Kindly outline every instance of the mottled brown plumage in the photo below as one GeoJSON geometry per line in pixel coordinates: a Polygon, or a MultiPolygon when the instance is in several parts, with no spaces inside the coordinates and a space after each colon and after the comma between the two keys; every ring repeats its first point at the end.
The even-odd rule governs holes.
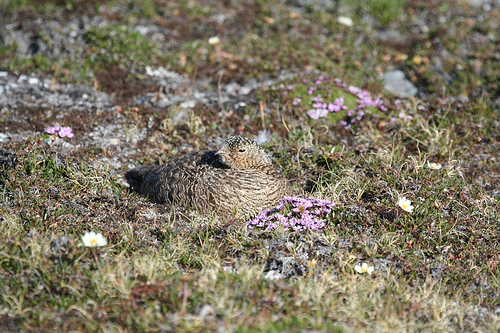
{"type": "Polygon", "coordinates": [[[219,215],[234,215],[244,218],[252,217],[262,210],[274,206],[284,196],[290,193],[290,188],[281,170],[273,164],[271,160],[255,141],[241,136],[233,136],[225,140],[217,151],[200,151],[169,160],[161,166],[143,165],[126,172],[126,178],[133,189],[143,195],[147,196],[152,202],[177,204],[193,208],[202,213],[215,213],[219,215]]]}

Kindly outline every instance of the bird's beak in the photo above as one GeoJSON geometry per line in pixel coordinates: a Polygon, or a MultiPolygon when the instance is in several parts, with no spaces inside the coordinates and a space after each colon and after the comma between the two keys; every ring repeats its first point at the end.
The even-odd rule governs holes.
{"type": "Polygon", "coordinates": [[[215,154],[216,155],[220,155],[229,154],[229,153],[220,149],[216,151],[215,154]]]}

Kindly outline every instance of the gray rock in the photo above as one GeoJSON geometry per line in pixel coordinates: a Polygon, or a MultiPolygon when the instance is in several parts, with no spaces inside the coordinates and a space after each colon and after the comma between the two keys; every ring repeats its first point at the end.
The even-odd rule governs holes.
{"type": "Polygon", "coordinates": [[[38,85],[40,82],[41,81],[37,78],[29,78],[28,81],[29,84],[32,85],[38,85]]]}
{"type": "Polygon", "coordinates": [[[69,246],[70,247],[72,240],[70,237],[66,236],[61,236],[61,237],[53,239],[51,242],[51,247],[52,251],[56,253],[61,254],[68,251],[69,246]]]}
{"type": "Polygon", "coordinates": [[[273,281],[274,280],[278,280],[283,278],[283,275],[279,272],[276,270],[270,270],[265,274],[264,279],[273,281]]]}
{"type": "Polygon", "coordinates": [[[384,86],[386,90],[400,97],[405,98],[411,97],[416,95],[418,91],[416,87],[407,79],[402,71],[397,70],[384,73],[384,78],[385,84],[384,86]]]}

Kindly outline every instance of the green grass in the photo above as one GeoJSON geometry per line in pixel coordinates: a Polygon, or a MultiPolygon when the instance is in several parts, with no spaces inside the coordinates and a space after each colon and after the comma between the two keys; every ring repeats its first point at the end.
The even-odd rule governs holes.
{"type": "MultiPolygon", "coordinates": [[[[131,78],[137,77],[137,72],[144,72],[145,67],[163,58],[157,46],[139,32],[126,26],[117,24],[100,27],[90,27],[85,33],[80,44],[73,47],[71,56],[67,56],[55,58],[42,54],[16,56],[17,44],[14,40],[8,45],[0,48],[0,66],[11,72],[19,74],[24,73],[55,76],[62,82],[86,83],[91,82],[96,75],[108,72],[114,68],[125,68],[131,78]]],[[[41,41],[51,47],[49,41],[41,41]]],[[[40,35],[44,36],[45,31],[41,31],[40,35]]],[[[50,38],[45,35],[45,39],[50,38]]]]}
{"type": "Polygon", "coordinates": [[[57,2],[47,1],[25,0],[2,0],[0,3],[0,7],[8,12],[14,12],[19,11],[24,9],[28,9],[38,13],[49,13],[60,12],[63,10],[70,10],[74,9],[75,3],[78,1],[72,0],[66,0],[57,2]]]}
{"type": "Polygon", "coordinates": [[[105,66],[116,65],[122,66],[134,70],[135,63],[140,63],[141,67],[152,63],[155,59],[151,59],[151,55],[157,52],[154,45],[151,44],[146,37],[142,36],[139,32],[118,24],[117,26],[97,27],[92,27],[85,33],[84,40],[89,47],[85,52],[88,66],[94,68],[101,69],[105,66]]]}
{"type": "MultiPolygon", "coordinates": [[[[153,206],[138,207],[105,165],[78,161],[37,145],[35,139],[22,146],[9,145],[19,152],[15,168],[4,167],[2,174],[4,204],[1,209],[2,217],[0,251],[2,274],[0,286],[6,292],[2,295],[0,307],[23,327],[57,325],[61,318],[71,329],[97,331],[109,326],[144,331],[161,329],[184,331],[216,330],[221,323],[231,331],[300,331],[307,329],[334,331],[379,329],[384,331],[405,330],[420,331],[467,330],[477,326],[484,330],[497,330],[499,323],[496,317],[474,315],[474,305],[498,306],[496,298],[487,298],[469,288],[480,279],[488,279],[491,289],[498,285],[497,248],[489,243],[498,237],[499,203],[487,198],[480,189],[464,180],[458,166],[450,160],[442,170],[426,169],[426,154],[410,155],[404,147],[405,134],[410,128],[404,128],[391,144],[379,136],[377,143],[390,145],[366,156],[347,153],[321,154],[312,157],[323,165],[323,173],[313,195],[336,201],[335,223],[321,231],[298,234],[281,231],[270,233],[249,232],[241,223],[228,227],[218,219],[192,224],[189,218],[158,210],[153,206]],[[306,268],[301,275],[275,282],[263,279],[267,264],[276,253],[268,244],[287,238],[279,250],[306,268]],[[81,245],[80,236],[89,229],[104,232],[111,245],[96,249],[96,254],[81,245]],[[413,214],[405,213],[395,205],[399,194],[408,197],[416,207],[413,214]],[[356,274],[353,267],[360,262],[368,262],[376,267],[373,276],[356,274]],[[150,211],[170,222],[143,227],[150,211]],[[59,249],[53,241],[62,236],[70,236],[70,241],[59,249]],[[330,246],[330,250],[321,254],[314,249],[315,245],[330,246]],[[144,241],[154,234],[160,243],[144,241]],[[435,269],[443,271],[436,276],[435,269]]],[[[419,133],[441,132],[431,127],[419,133]]],[[[433,139],[441,143],[442,135],[436,134],[433,139]]],[[[315,162],[304,158],[303,165],[315,162]]]]}
{"type": "Polygon", "coordinates": [[[375,0],[370,0],[365,2],[366,7],[369,14],[382,24],[387,26],[392,22],[397,21],[401,21],[405,16],[404,7],[408,0],[383,0],[379,1],[375,0]]]}

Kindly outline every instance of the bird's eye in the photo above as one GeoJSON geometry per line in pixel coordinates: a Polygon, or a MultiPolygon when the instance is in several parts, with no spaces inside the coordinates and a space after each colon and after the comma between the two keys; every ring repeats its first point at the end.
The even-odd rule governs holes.
{"type": "Polygon", "coordinates": [[[239,152],[243,153],[244,152],[247,150],[243,149],[239,149],[239,152]]]}

